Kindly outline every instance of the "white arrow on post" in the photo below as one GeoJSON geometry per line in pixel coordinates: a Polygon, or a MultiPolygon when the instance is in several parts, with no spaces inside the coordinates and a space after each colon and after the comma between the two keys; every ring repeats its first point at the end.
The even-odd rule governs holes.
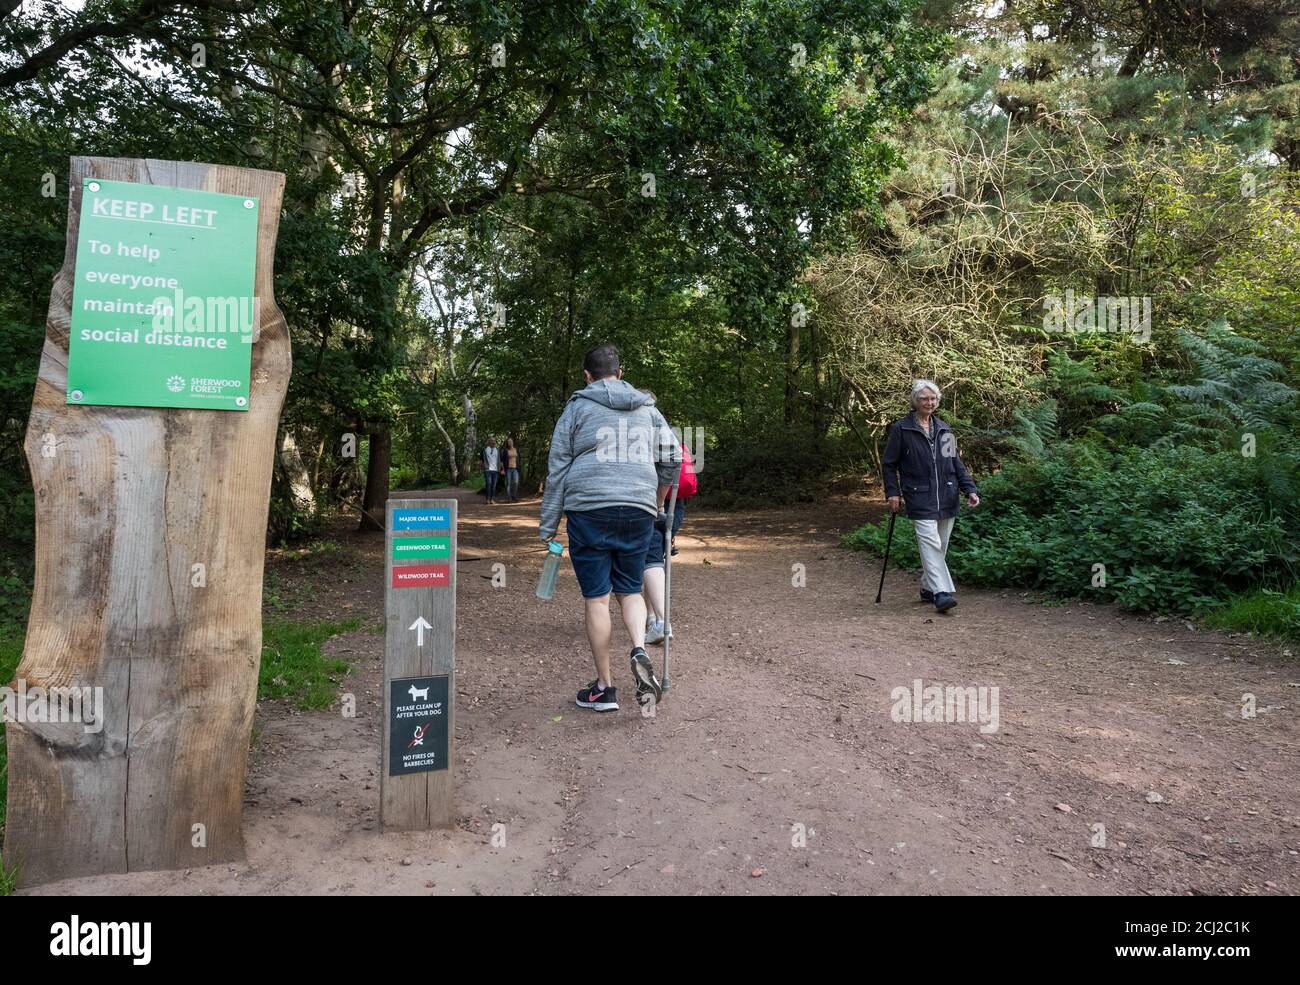
{"type": "Polygon", "coordinates": [[[417,631],[417,647],[423,647],[423,635],[425,630],[432,628],[431,624],[424,619],[421,615],[408,629],[417,631]]]}

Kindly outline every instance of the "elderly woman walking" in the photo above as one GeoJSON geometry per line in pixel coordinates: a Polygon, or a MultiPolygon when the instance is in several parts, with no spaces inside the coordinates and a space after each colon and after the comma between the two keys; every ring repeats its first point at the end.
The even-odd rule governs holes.
{"type": "Polygon", "coordinates": [[[955,589],[945,559],[950,534],[960,507],[960,494],[965,494],[972,509],[980,503],[977,487],[957,454],[955,441],[950,426],[935,415],[941,396],[938,386],[929,380],[914,380],[910,397],[912,412],[892,425],[882,458],[885,492],[891,511],[896,514],[905,506],[908,517],[913,520],[923,567],[920,598],[932,603],[941,614],[956,606],[955,589]]]}

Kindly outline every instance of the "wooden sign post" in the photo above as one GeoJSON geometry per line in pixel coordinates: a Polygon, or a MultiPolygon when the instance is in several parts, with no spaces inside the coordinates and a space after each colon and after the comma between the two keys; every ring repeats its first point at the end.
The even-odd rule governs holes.
{"type": "Polygon", "coordinates": [[[454,821],[454,745],[457,501],[453,499],[402,499],[391,499],[387,505],[385,585],[386,642],[384,684],[385,719],[381,766],[381,825],[384,830],[423,830],[435,827],[450,827],[454,821]]]}
{"type": "Polygon", "coordinates": [[[245,770],[258,682],[265,533],[278,420],[291,369],[288,327],[274,302],[273,264],[284,177],[273,172],[167,161],[73,157],[65,261],[55,280],[25,448],[36,494],[35,586],[23,656],[15,677],[29,689],[89,688],[102,696],[102,720],[93,723],[29,720],[8,724],[8,806],[4,858],[25,885],[80,875],[196,866],[243,858],[241,823],[245,770]],[[211,326],[183,320],[221,285],[242,284],[222,343],[211,326]],[[240,305],[247,300],[252,332],[239,334],[240,305]],[[113,346],[112,372],[97,357],[113,346]]]}

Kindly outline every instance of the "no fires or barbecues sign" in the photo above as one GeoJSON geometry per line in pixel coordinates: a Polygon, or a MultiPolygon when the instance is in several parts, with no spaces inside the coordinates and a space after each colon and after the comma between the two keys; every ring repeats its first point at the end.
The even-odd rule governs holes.
{"type": "Polygon", "coordinates": [[[388,776],[448,769],[449,676],[436,676],[395,679],[390,682],[389,760],[388,776]]]}

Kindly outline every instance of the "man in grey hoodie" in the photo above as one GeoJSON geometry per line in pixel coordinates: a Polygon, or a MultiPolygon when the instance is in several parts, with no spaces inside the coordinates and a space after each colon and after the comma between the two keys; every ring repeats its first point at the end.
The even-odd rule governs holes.
{"type": "Polygon", "coordinates": [[[611,681],[609,654],[612,631],[609,603],[611,591],[618,596],[624,623],[632,639],[631,664],[640,704],[659,701],[663,691],[644,649],[646,611],[641,592],[645,553],[657,526],[662,535],[664,501],[682,461],[681,446],[651,397],[622,380],[618,349],[604,344],[588,352],[584,360],[585,388],[573,393],[554,429],[550,446],[547,477],[540,518],[540,537],[548,542],[556,536],[561,512],[565,515],[571,560],[585,600],[585,624],[598,675],[590,685],[578,692],[577,705],[600,711],[618,710],[616,690],[611,681]]]}

